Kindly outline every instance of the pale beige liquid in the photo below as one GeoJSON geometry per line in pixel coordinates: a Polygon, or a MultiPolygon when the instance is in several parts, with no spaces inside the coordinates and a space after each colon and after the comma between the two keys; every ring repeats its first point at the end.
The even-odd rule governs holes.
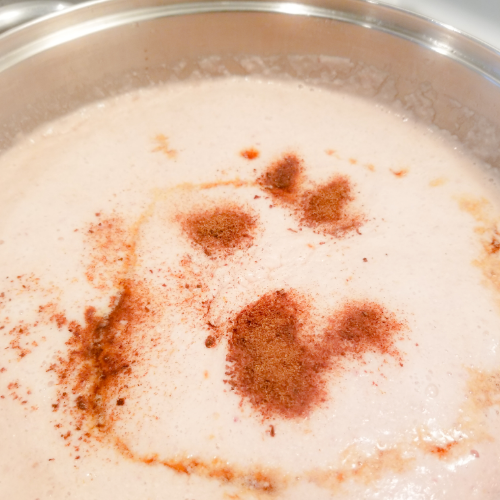
{"type": "Polygon", "coordinates": [[[33,133],[1,158],[0,274],[2,297],[0,344],[0,443],[0,497],[20,499],[163,499],[278,498],[424,500],[465,499],[496,500],[500,494],[500,351],[500,285],[495,274],[500,265],[495,246],[499,188],[496,175],[444,135],[355,97],[292,83],[229,79],[168,86],[134,93],[87,108],[33,133]],[[268,291],[295,288],[311,298],[316,318],[353,298],[380,302],[406,323],[405,333],[397,343],[404,365],[389,357],[366,355],[364,364],[347,362],[328,379],[328,399],[305,419],[263,419],[225,384],[226,338],[214,349],[206,349],[207,319],[218,327],[268,291]],[[103,436],[89,420],[77,431],[74,394],[54,412],[62,386],[51,365],[67,355],[68,324],[58,328],[51,314],[60,313],[81,324],[86,306],[106,315],[118,280],[131,277],[153,291],[154,318],[138,328],[134,340],[141,358],[115,397],[125,396],[125,405],[109,408],[113,428],[103,436]],[[273,203],[253,181],[275,160],[290,150],[302,157],[308,184],[325,182],[335,174],[348,175],[355,187],[354,209],[365,217],[361,230],[337,239],[302,227],[290,211],[273,203]],[[243,204],[260,220],[253,245],[223,261],[210,259],[186,238],[175,215],[220,200],[243,204]],[[112,241],[88,232],[90,225],[111,217],[125,228],[112,241]],[[261,155],[253,161],[239,153],[253,146],[261,155]],[[183,462],[187,475],[168,466],[183,462]],[[21,324],[29,333],[12,333],[21,324]],[[53,312],[40,314],[40,305],[53,312]],[[210,312],[202,303],[211,299],[210,312]]]}

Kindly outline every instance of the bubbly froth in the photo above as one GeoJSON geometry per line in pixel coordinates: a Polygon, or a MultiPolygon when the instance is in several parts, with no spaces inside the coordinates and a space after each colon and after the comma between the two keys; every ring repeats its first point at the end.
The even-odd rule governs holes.
{"type": "Polygon", "coordinates": [[[496,499],[499,493],[500,317],[500,263],[496,175],[448,137],[356,97],[291,82],[227,79],[170,85],[123,95],[66,117],[23,140],[1,158],[0,178],[6,201],[1,226],[0,385],[2,494],[15,498],[165,498],[251,498],[385,498],[496,499]]]}

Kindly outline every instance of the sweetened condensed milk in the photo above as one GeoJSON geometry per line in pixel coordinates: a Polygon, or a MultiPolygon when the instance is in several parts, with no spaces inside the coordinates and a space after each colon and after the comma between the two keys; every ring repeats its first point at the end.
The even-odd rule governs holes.
{"type": "Polygon", "coordinates": [[[178,83],[131,92],[77,111],[26,136],[0,158],[1,214],[0,249],[0,497],[20,500],[73,499],[274,499],[497,500],[500,496],[500,241],[497,173],[468,152],[450,136],[367,99],[294,81],[230,77],[178,83]]]}

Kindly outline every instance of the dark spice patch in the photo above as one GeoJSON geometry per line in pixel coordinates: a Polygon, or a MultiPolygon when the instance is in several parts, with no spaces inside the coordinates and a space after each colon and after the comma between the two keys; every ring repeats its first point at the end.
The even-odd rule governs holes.
{"type": "Polygon", "coordinates": [[[399,353],[395,347],[396,334],[404,329],[404,324],[396,319],[395,315],[387,311],[379,304],[372,302],[360,302],[355,301],[346,303],[341,310],[330,319],[330,324],[325,333],[325,341],[330,343],[336,355],[341,356],[351,355],[359,358],[363,354],[367,352],[375,352],[383,355],[387,354],[399,357],[399,353]]]}
{"type": "Polygon", "coordinates": [[[310,349],[314,341],[303,333],[303,320],[306,313],[304,301],[295,292],[276,291],[265,295],[242,310],[235,318],[231,329],[227,355],[229,383],[232,388],[249,400],[251,404],[265,416],[278,415],[288,418],[304,416],[309,412],[314,404],[322,400],[325,395],[324,387],[320,379],[320,372],[329,366],[329,356],[324,354],[320,350],[310,349]]]}
{"type": "Polygon", "coordinates": [[[207,348],[211,348],[215,346],[217,341],[215,336],[211,335],[207,336],[207,337],[205,341],[205,345],[207,348]]]}
{"type": "MultiPolygon", "coordinates": [[[[69,351],[66,359],[61,359],[60,364],[51,367],[58,375],[60,385],[73,394],[74,407],[78,412],[80,424],[84,419],[104,432],[109,424],[108,418],[112,403],[123,404],[124,398],[116,398],[115,394],[124,378],[132,374],[134,365],[139,359],[140,355],[135,346],[134,333],[137,327],[146,321],[149,316],[156,314],[148,298],[148,294],[141,284],[128,281],[123,283],[120,295],[116,298],[109,314],[101,317],[93,307],[87,307],[85,314],[85,324],[81,325],[76,322],[70,322],[68,326],[71,336],[67,343],[69,351]]],[[[65,399],[66,391],[59,397],[58,406],[65,399]]]]}
{"type": "Polygon", "coordinates": [[[76,399],[76,404],[77,408],[84,411],[88,410],[88,405],[85,397],[80,395],[76,399]]]}
{"type": "MultiPolygon", "coordinates": [[[[268,168],[257,180],[257,184],[270,195],[277,204],[284,205],[291,210],[292,214],[299,219],[302,226],[310,227],[318,232],[340,237],[353,230],[357,230],[363,221],[361,215],[353,213],[352,204],[355,198],[352,183],[347,175],[337,175],[325,184],[307,190],[304,185],[305,178],[303,160],[293,153],[288,153],[272,164],[268,168]]],[[[268,208],[273,208],[272,203],[268,208]]]]}
{"type": "Polygon", "coordinates": [[[281,201],[289,204],[294,202],[299,191],[304,169],[302,160],[295,154],[284,154],[283,157],[274,163],[257,179],[257,183],[264,189],[272,195],[277,201],[281,201]]]}
{"type": "Polygon", "coordinates": [[[360,218],[349,213],[348,209],[349,205],[354,199],[353,191],[351,183],[348,177],[338,175],[326,184],[304,193],[300,203],[301,222],[306,226],[321,230],[326,233],[332,234],[339,237],[349,231],[356,229],[360,226],[361,222],[360,218]]]}
{"type": "Polygon", "coordinates": [[[485,243],[485,248],[488,254],[495,254],[499,252],[500,248],[500,237],[499,233],[495,230],[493,236],[492,236],[490,241],[486,244],[485,243]]]}
{"type": "Polygon", "coordinates": [[[327,184],[305,194],[303,204],[303,210],[305,221],[314,224],[320,224],[337,222],[343,217],[346,204],[353,199],[350,182],[346,177],[338,177],[327,184]]]}
{"type": "Polygon", "coordinates": [[[293,291],[276,291],[263,296],[243,309],[233,320],[229,334],[227,362],[227,383],[265,417],[276,416],[291,418],[307,416],[314,407],[326,399],[325,372],[340,365],[348,354],[355,359],[360,359],[365,352],[374,352],[400,357],[394,346],[396,333],[402,331],[403,325],[381,306],[375,303],[348,303],[330,319],[329,324],[321,336],[308,333],[305,326],[308,322],[307,301],[293,291]]]}
{"type": "Polygon", "coordinates": [[[207,256],[228,256],[238,249],[248,248],[252,243],[255,230],[257,225],[256,218],[241,207],[229,205],[193,213],[183,218],[182,222],[182,226],[185,232],[195,245],[201,248],[207,256]]]}

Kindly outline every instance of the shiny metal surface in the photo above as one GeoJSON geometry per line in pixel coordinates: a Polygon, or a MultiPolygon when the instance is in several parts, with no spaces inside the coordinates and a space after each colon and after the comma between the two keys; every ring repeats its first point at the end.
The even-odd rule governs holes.
{"type": "Polygon", "coordinates": [[[29,1],[19,2],[4,6],[0,6],[0,33],[26,23],[29,21],[51,14],[59,12],[71,6],[73,4],[67,2],[48,0],[33,0],[29,1]]]}
{"type": "MultiPolygon", "coordinates": [[[[31,23],[0,36],[0,122],[2,126],[0,147],[7,148],[17,134],[84,104],[121,91],[180,77],[171,70],[181,60],[186,63],[186,70],[181,77],[189,77],[200,58],[216,55],[222,59],[229,72],[239,74],[246,72],[233,57],[245,55],[286,57],[290,55],[323,55],[341,57],[378,69],[394,81],[394,96],[406,110],[412,111],[412,99],[427,99],[430,103],[426,119],[467,141],[482,119],[494,143],[500,135],[500,55],[491,48],[448,27],[388,6],[357,0],[310,0],[300,3],[260,1],[218,1],[108,0],[76,6],[59,15],[31,23]]],[[[500,156],[489,152],[482,155],[491,163],[500,165],[500,156]]]]}
{"type": "MultiPolygon", "coordinates": [[[[75,8],[73,13],[50,20],[56,32],[30,43],[26,25],[22,27],[27,42],[24,47],[16,52],[16,57],[0,58],[0,71],[10,64],[15,64],[39,52],[62,43],[103,30],[143,21],[194,14],[229,12],[241,13],[246,12],[257,12],[304,16],[348,22],[369,29],[373,29],[398,36],[457,60],[500,81],[500,66],[497,59],[498,54],[494,54],[493,60],[489,56],[487,47],[479,41],[472,38],[449,26],[386,5],[373,2],[353,1],[334,1],[301,3],[256,1],[150,2],[135,1],[104,0],[84,4],[75,8]],[[92,12],[93,19],[85,15],[85,10],[92,12]]],[[[16,9],[17,5],[29,4],[33,9],[33,19],[36,10],[42,15],[69,7],[67,2],[42,1],[14,3],[9,9],[16,9]]],[[[2,50],[0,37],[0,55],[2,50]]]]}
{"type": "Polygon", "coordinates": [[[382,0],[386,3],[408,11],[423,15],[429,18],[437,20],[459,29],[486,42],[495,47],[500,48],[500,2],[493,0],[382,0]]]}

